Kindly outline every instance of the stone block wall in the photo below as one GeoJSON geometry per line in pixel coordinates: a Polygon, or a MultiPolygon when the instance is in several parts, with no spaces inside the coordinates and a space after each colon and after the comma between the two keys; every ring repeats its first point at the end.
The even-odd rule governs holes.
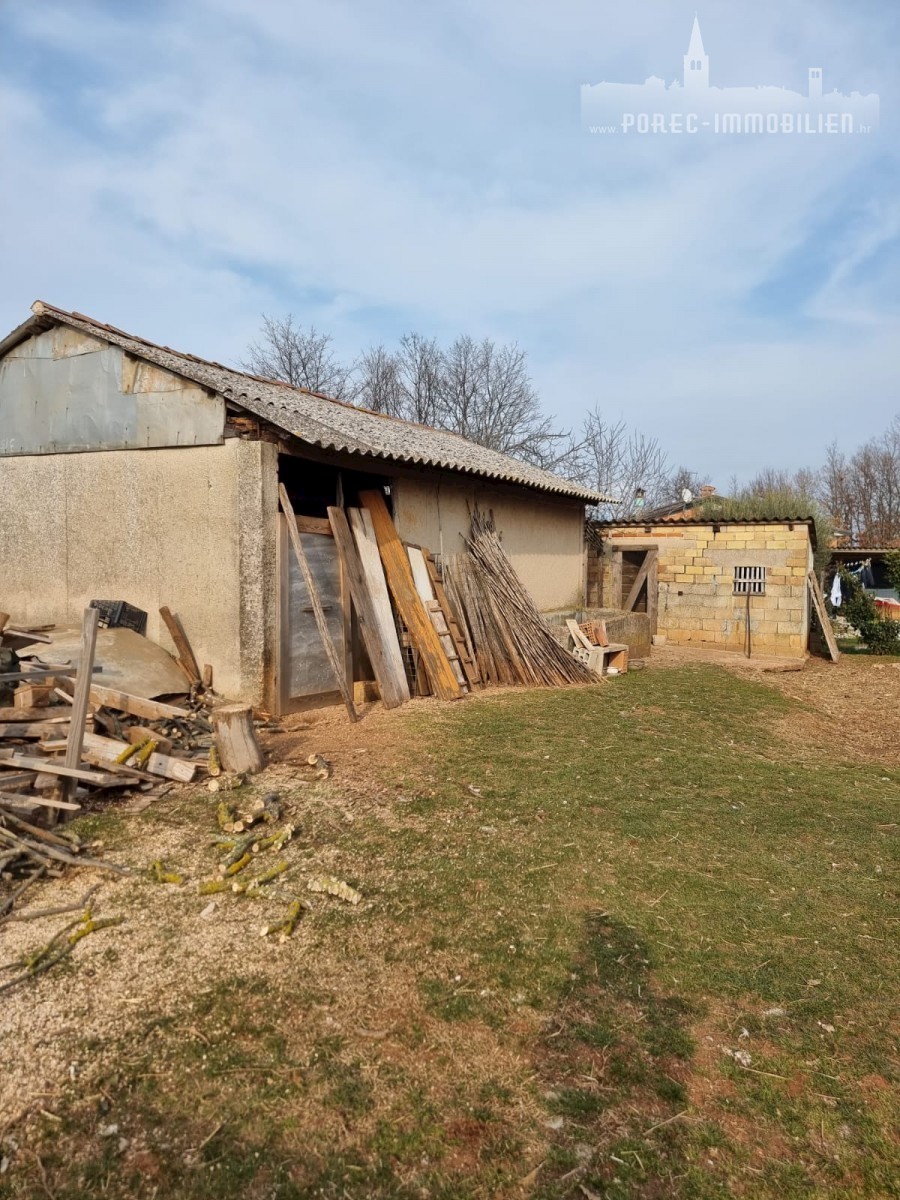
{"type": "Polygon", "coordinates": [[[735,523],[603,527],[603,602],[613,606],[622,600],[614,595],[622,550],[658,548],[658,633],[665,635],[670,643],[744,651],[748,605],[744,596],[732,594],[735,566],[764,566],[766,570],[766,595],[750,597],[751,646],[754,653],[798,657],[806,652],[809,629],[809,608],[806,579],[814,561],[809,526],[803,522],[735,523]]]}

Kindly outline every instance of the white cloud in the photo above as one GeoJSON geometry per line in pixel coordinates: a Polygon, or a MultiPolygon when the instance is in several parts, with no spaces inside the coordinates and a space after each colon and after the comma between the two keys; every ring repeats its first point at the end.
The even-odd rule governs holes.
{"type": "MultiPolygon", "coordinates": [[[[611,72],[676,74],[694,9],[659,1],[612,9],[583,1],[433,5],[227,0],[164,8],[152,21],[102,4],[78,10],[49,1],[15,12],[14,32],[70,59],[68,75],[7,81],[2,88],[5,176],[18,182],[3,192],[6,227],[22,231],[6,258],[1,320],[12,326],[36,293],[180,347],[232,361],[240,357],[262,311],[287,311],[333,330],[348,350],[406,325],[441,334],[461,330],[517,338],[528,347],[548,401],[565,419],[598,397],[668,440],[678,458],[731,470],[774,461],[790,431],[808,459],[843,421],[844,391],[852,382],[882,426],[895,354],[883,323],[894,307],[897,213],[889,197],[897,166],[870,168],[887,143],[770,140],[708,147],[677,142],[601,143],[578,130],[577,86],[611,72]],[[758,289],[820,255],[815,232],[829,221],[842,223],[838,253],[769,320],[750,303],[758,289]],[[742,415],[748,407],[771,412],[773,436],[752,440],[742,415]],[[823,436],[809,428],[815,402],[823,436]]],[[[713,12],[704,28],[708,50],[730,83],[800,81],[808,64],[821,62],[843,85],[886,78],[895,58],[886,36],[838,6],[797,0],[789,9],[768,3],[713,12]]]]}

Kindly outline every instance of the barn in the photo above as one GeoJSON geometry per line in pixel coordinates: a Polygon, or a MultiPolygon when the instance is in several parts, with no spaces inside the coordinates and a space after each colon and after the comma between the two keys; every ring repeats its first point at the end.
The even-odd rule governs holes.
{"type": "Polygon", "coordinates": [[[73,623],[93,598],[123,599],[149,613],[147,636],[171,649],[158,609],[165,605],[178,613],[201,662],[212,665],[217,692],[282,713],[338,699],[303,584],[288,548],[285,520],[278,507],[278,484],[285,484],[327,611],[329,624],[355,680],[367,677],[326,516],[327,506],[353,504],[362,489],[382,488],[402,539],[442,557],[461,551],[474,505],[491,510],[510,560],[543,613],[574,612],[584,607],[586,558],[584,532],[585,507],[607,497],[447,432],[408,423],[169,349],[79,314],[37,301],[29,318],[0,342],[0,559],[4,567],[0,606],[20,624],[73,623]]]}

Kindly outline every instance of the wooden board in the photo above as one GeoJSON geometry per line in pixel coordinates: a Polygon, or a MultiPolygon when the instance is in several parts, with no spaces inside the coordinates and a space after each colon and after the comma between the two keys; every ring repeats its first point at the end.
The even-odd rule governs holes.
{"type": "Polygon", "coordinates": [[[0,768],[30,768],[40,772],[90,783],[100,788],[121,783],[111,775],[99,772],[70,767],[55,760],[39,758],[0,749],[0,768]]]}
{"type": "Polygon", "coordinates": [[[295,515],[296,526],[299,532],[304,533],[311,533],[331,537],[332,535],[332,529],[331,524],[328,518],[318,518],[299,515],[295,515]]]}
{"type": "Polygon", "coordinates": [[[389,661],[391,673],[396,680],[397,691],[404,702],[410,699],[410,692],[387,584],[370,513],[364,509],[351,508],[347,510],[350,525],[384,652],[389,661]]]}
{"type": "Polygon", "coordinates": [[[68,728],[68,722],[39,722],[33,721],[21,723],[0,723],[0,738],[40,739],[49,736],[65,734],[68,728]]]}
{"type": "Polygon", "coordinates": [[[824,636],[831,660],[836,663],[840,659],[840,654],[829,617],[826,610],[824,598],[817,578],[811,570],[807,578],[809,593],[824,636]]]}
{"type": "Polygon", "coordinates": [[[301,570],[322,643],[351,721],[358,721],[359,715],[354,704],[352,692],[352,680],[348,679],[342,662],[330,632],[322,607],[317,587],[309,566],[296,525],[295,517],[285,486],[279,484],[279,499],[286,518],[288,534],[295,558],[301,570]]]}
{"type": "Polygon", "coordinates": [[[629,593],[623,605],[623,611],[628,612],[632,611],[644,584],[648,579],[651,569],[657,561],[658,551],[654,548],[647,551],[643,563],[640,568],[629,593]]]}
{"type": "Polygon", "coordinates": [[[572,638],[575,645],[589,651],[594,648],[594,644],[574,619],[566,619],[566,626],[572,638]]]}
{"type": "Polygon", "coordinates": [[[81,805],[77,803],[56,800],[51,798],[38,797],[15,793],[0,793],[0,805],[32,812],[42,809],[61,810],[72,812],[81,810],[81,805]]]}
{"type": "Polygon", "coordinates": [[[395,630],[390,629],[390,640],[399,652],[393,656],[391,645],[384,642],[383,627],[378,618],[374,601],[369,591],[366,575],[345,512],[338,507],[329,507],[328,512],[336,545],[343,565],[351,597],[356,610],[361,635],[380,690],[382,700],[387,708],[398,707],[410,698],[395,630]]]}
{"type": "Polygon", "coordinates": [[[192,714],[186,709],[139,697],[98,685],[92,684],[90,691],[90,698],[95,705],[104,706],[131,714],[145,719],[154,720],[169,718],[188,718],[192,714]]]}
{"type": "Polygon", "coordinates": [[[191,683],[199,683],[201,679],[200,669],[195,656],[180,619],[177,615],[172,613],[166,605],[159,609],[159,613],[167,628],[177,651],[176,660],[184,671],[191,683]]]}
{"type": "MultiPolygon", "coordinates": [[[[194,779],[197,769],[197,763],[170,756],[157,751],[151,754],[140,772],[131,767],[135,774],[145,773],[182,782],[190,782],[194,779]]],[[[116,739],[90,733],[86,733],[84,739],[84,750],[109,764],[113,763],[130,744],[116,739]]]]}
{"type": "Polygon", "coordinates": [[[370,513],[389,588],[402,618],[408,629],[414,645],[423,659],[431,685],[438,696],[446,700],[461,698],[462,693],[437,633],[417,593],[408,556],[391,518],[382,493],[374,490],[361,492],[360,501],[370,513]]]}

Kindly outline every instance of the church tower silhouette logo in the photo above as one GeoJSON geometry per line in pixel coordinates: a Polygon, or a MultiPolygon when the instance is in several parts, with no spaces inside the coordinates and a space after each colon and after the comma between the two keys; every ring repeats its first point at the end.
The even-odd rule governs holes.
{"type": "Polygon", "coordinates": [[[686,91],[694,92],[698,90],[706,90],[709,86],[709,59],[704,50],[698,18],[695,14],[688,53],[684,57],[684,65],[683,84],[686,91]]]}
{"type": "Polygon", "coordinates": [[[871,134],[879,125],[880,103],[878,94],[844,93],[824,90],[824,72],[821,66],[809,67],[806,93],[770,85],[721,87],[711,83],[710,63],[701,32],[699,17],[695,15],[683,63],[682,78],[669,83],[654,75],[639,84],[605,82],[581,85],[582,128],[593,135],[782,135],[787,136],[871,134]]]}

